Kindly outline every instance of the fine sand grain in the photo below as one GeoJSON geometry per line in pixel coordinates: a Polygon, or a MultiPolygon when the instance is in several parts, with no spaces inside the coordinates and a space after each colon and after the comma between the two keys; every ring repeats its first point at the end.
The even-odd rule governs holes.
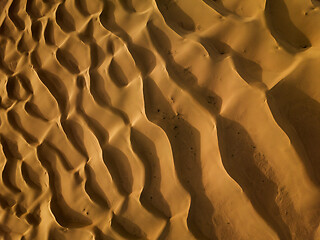
{"type": "Polygon", "coordinates": [[[316,0],[0,0],[0,239],[9,240],[125,240],[129,239],[170,240],[320,240],[320,1],[316,0]]]}

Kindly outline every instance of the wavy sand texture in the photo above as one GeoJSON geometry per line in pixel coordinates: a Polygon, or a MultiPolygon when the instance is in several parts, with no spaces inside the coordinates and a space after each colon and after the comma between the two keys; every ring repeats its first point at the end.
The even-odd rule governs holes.
{"type": "Polygon", "coordinates": [[[320,67],[320,2],[316,0],[0,0],[0,238],[7,240],[114,240],[137,239],[162,240],[320,240],[320,67]]]}

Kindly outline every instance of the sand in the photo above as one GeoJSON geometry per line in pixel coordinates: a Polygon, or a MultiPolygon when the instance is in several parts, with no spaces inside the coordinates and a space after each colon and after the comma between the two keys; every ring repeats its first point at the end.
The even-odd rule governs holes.
{"type": "Polygon", "coordinates": [[[320,2],[315,0],[0,0],[0,240],[113,240],[138,239],[161,240],[320,240],[320,234],[320,49],[320,2]]]}

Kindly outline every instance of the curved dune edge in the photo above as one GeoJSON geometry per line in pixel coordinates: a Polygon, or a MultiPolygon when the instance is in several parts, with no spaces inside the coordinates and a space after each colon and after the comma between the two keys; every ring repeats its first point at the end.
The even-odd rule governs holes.
{"type": "Polygon", "coordinates": [[[38,239],[120,240],[129,239],[170,240],[208,239],[213,240],[283,240],[320,239],[320,149],[320,92],[319,87],[320,5],[318,1],[296,0],[145,0],[1,0],[0,6],[0,238],[17,240],[38,239]]]}

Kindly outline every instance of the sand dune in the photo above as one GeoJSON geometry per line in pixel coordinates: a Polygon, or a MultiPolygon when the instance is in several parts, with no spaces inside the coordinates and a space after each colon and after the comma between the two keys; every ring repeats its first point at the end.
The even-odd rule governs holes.
{"type": "Polygon", "coordinates": [[[320,42],[320,2],[315,0],[0,0],[0,238],[6,240],[49,239],[109,240],[134,239],[165,240],[190,240],[195,239],[228,240],[320,240],[320,127],[319,52],[320,42]]]}

